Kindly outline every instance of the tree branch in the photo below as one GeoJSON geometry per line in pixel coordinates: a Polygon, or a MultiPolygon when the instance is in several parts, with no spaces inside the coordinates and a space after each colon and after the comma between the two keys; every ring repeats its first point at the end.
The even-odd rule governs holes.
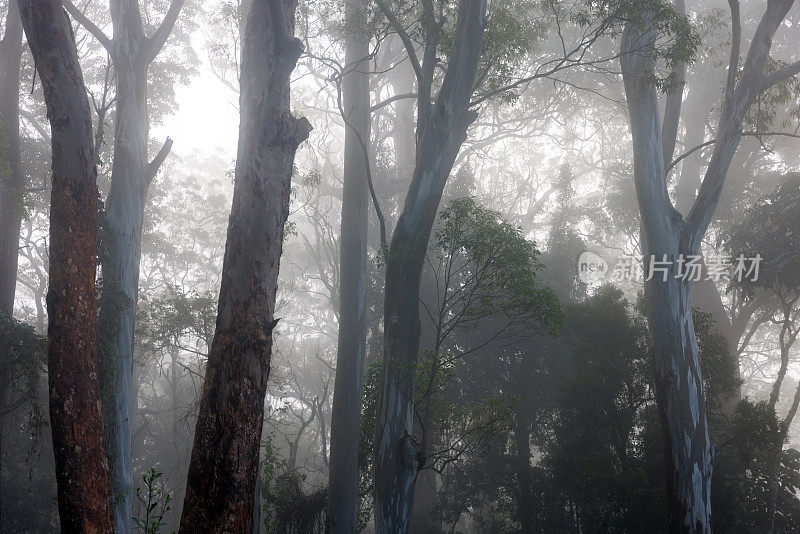
{"type": "Polygon", "coordinates": [[[153,160],[147,165],[144,180],[145,187],[149,186],[157,174],[161,166],[171,150],[174,141],[168,137],[160,150],[153,160]]]}
{"type": "Polygon", "coordinates": [[[764,77],[759,91],[763,91],[775,85],[785,81],[800,73],[800,60],[765,76],[764,77]]]}
{"type": "Polygon", "coordinates": [[[169,36],[172,32],[185,0],[173,0],[161,24],[149,39],[147,39],[147,45],[148,49],[146,53],[146,60],[147,64],[151,63],[161,51],[169,36]]]}
{"type": "MultiPolygon", "coordinates": [[[[673,72],[677,79],[677,87],[667,95],[665,109],[662,124],[662,152],[665,166],[669,164],[674,154],[679,127],[686,75],[687,66],[685,61],[681,61],[674,67],[673,72]]],[[[682,17],[686,18],[686,9],[684,0],[675,0],[674,3],[677,11],[682,17]]]]}
{"type": "Polygon", "coordinates": [[[415,50],[413,42],[405,29],[395,14],[389,7],[384,0],[375,0],[378,6],[387,18],[395,31],[398,35],[405,46],[407,54],[418,80],[423,80],[423,71],[415,50]]]}
{"type": "Polygon", "coordinates": [[[63,5],[69,14],[91,34],[98,40],[110,55],[114,56],[114,46],[112,40],[95,24],[87,17],[73,4],[71,0],[63,0],[63,5]]]}

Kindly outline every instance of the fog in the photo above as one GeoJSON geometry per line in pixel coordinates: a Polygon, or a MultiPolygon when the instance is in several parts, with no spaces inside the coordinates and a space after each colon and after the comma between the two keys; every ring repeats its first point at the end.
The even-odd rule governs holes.
{"type": "Polygon", "coordinates": [[[287,533],[781,533],[800,532],[800,143],[800,7],[792,0],[565,0],[345,0],[212,0],[0,0],[0,532],[287,533]]]}

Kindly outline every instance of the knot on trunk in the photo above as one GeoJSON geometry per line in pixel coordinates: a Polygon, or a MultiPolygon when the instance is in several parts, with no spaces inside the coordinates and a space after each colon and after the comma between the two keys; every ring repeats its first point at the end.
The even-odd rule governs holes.
{"type": "Polygon", "coordinates": [[[425,464],[425,456],[419,441],[412,435],[406,433],[398,442],[398,457],[404,467],[415,472],[421,469],[425,464]]]}

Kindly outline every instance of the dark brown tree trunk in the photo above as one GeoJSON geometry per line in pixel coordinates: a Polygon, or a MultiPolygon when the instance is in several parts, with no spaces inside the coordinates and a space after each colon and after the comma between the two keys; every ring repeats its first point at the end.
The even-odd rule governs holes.
{"type": "Polygon", "coordinates": [[[418,440],[412,434],[412,403],[420,336],[419,295],[423,262],[430,234],[444,188],[459,150],[466,137],[467,129],[478,115],[469,109],[481,48],[486,4],[481,0],[460,0],[453,51],[435,105],[431,108],[428,94],[421,88],[418,103],[420,116],[430,111],[419,124],[416,166],[403,209],[394,230],[386,263],[384,314],[384,364],[376,427],[375,521],[377,534],[404,533],[410,532],[416,476],[425,459],[418,440]]]}
{"type": "Polygon", "coordinates": [[[339,326],[336,371],[331,420],[328,527],[331,534],[348,534],[357,531],[359,426],[362,398],[362,381],[366,348],[367,308],[365,303],[368,212],[367,152],[364,148],[370,145],[370,109],[368,37],[361,28],[365,15],[365,7],[360,0],[350,0],[345,5],[348,32],[345,47],[345,75],[342,82],[342,107],[345,123],[345,150],[340,252],[339,326]]]}
{"type": "Polygon", "coordinates": [[[19,125],[19,93],[23,30],[16,1],[10,1],[8,11],[4,36],[0,44],[0,126],[0,313],[12,317],[13,313],[18,262],[20,229],[23,212],[24,192],[24,179],[21,167],[19,125]]]}
{"type": "Polygon", "coordinates": [[[103,432],[97,361],[97,332],[95,290],[97,239],[97,189],[91,116],[69,18],[58,0],[20,0],[19,5],[25,30],[43,88],[52,135],[52,190],[50,214],[48,317],[48,364],[51,429],[55,456],[58,503],[62,532],[112,532],[112,502],[103,432]]]}
{"type": "Polygon", "coordinates": [[[101,258],[102,276],[99,322],[101,340],[100,369],[106,408],[104,418],[113,488],[115,496],[114,511],[115,531],[119,534],[129,533],[132,527],[133,477],[131,454],[131,422],[133,418],[133,341],[138,294],[139,270],[144,209],[149,186],[171,148],[172,142],[168,139],[154,160],[148,164],[149,119],[147,95],[148,67],[159,53],[172,30],[185,0],[172,0],[163,21],[151,36],[145,36],[139,0],[111,0],[110,7],[114,38],[109,38],[69,1],[65,0],[65,7],[106,49],[112,59],[116,76],[116,102],[114,152],[111,187],[105,203],[107,223],[103,233],[104,253],[101,258]]]}
{"type": "Polygon", "coordinates": [[[185,533],[206,532],[252,533],[253,509],[265,396],[272,349],[272,334],[276,321],[273,316],[285,223],[287,219],[293,163],[296,149],[312,129],[307,120],[292,118],[289,105],[290,75],[302,50],[302,43],[293,36],[296,3],[279,0],[255,0],[250,7],[243,42],[240,103],[240,129],[233,202],[227,236],[215,334],[210,350],[195,433],[180,531],[185,533]]]}
{"type": "Polygon", "coordinates": [[[103,235],[104,253],[101,258],[102,280],[99,320],[101,340],[100,369],[106,409],[104,417],[114,498],[114,527],[117,534],[128,534],[132,529],[133,473],[131,454],[131,429],[133,397],[133,382],[132,378],[135,317],[137,307],[142,228],[145,204],[149,186],[171,148],[171,139],[167,141],[153,162],[148,163],[149,118],[147,97],[148,67],[161,50],[173,28],[185,0],[173,0],[161,24],[151,37],[145,36],[139,0],[111,0],[110,7],[114,36],[111,40],[69,1],[65,1],[65,6],[106,49],[112,59],[116,76],[116,102],[114,152],[111,186],[105,203],[107,223],[103,235]]]}

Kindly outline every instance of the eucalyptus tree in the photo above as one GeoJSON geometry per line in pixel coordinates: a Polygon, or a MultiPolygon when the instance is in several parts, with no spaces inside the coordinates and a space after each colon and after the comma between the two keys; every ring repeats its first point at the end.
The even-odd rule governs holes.
{"type": "Polygon", "coordinates": [[[50,259],[48,303],[48,368],[50,399],[50,416],[58,490],[58,503],[62,532],[112,532],[112,498],[103,432],[97,360],[97,329],[95,285],[97,242],[97,201],[96,172],[90,110],[69,18],[58,0],[32,2],[21,0],[19,6],[25,31],[43,88],[51,126],[52,158],[52,191],[50,215],[50,259]]]}
{"type": "Polygon", "coordinates": [[[329,501],[327,519],[331,533],[344,534],[356,531],[358,502],[358,467],[359,423],[362,395],[362,378],[365,359],[367,322],[366,287],[367,263],[368,193],[369,152],[371,115],[370,111],[369,34],[365,25],[367,10],[364,0],[349,0],[345,5],[345,70],[341,90],[341,111],[346,124],[345,135],[344,174],[340,244],[339,326],[336,371],[331,424],[331,453],[328,491],[329,501]]]}
{"type": "Polygon", "coordinates": [[[114,34],[112,39],[68,0],[63,3],[69,12],[105,49],[113,62],[116,81],[116,102],[114,148],[111,187],[105,202],[101,261],[102,273],[102,292],[100,302],[100,330],[102,338],[101,363],[101,379],[106,393],[104,418],[115,495],[114,518],[116,532],[122,533],[131,531],[133,473],[131,459],[131,424],[133,351],[135,319],[138,293],[142,224],[148,189],[173,145],[169,138],[152,161],[148,159],[149,115],[148,108],[148,69],[161,51],[173,30],[185,0],[172,0],[161,23],[150,35],[146,35],[139,0],[110,0],[110,12],[114,34]]]}
{"type": "MultiPolygon", "coordinates": [[[[21,166],[19,122],[19,94],[23,30],[16,0],[9,0],[3,37],[0,41],[0,71],[4,74],[0,83],[0,314],[10,319],[13,315],[15,292],[16,288],[21,224],[24,210],[24,177],[21,166]]],[[[0,380],[0,450],[2,450],[2,435],[7,383],[8,378],[6,373],[0,380]]],[[[2,474],[2,463],[0,459],[0,474],[2,474]]],[[[0,365],[4,366],[8,363],[0,361],[0,365]]]]}
{"type": "Polygon", "coordinates": [[[411,39],[393,11],[379,0],[379,4],[404,42],[408,56],[417,77],[417,162],[404,206],[385,254],[386,268],[384,303],[384,365],[376,427],[375,525],[378,533],[408,532],[411,526],[415,479],[425,457],[419,443],[411,433],[411,413],[420,329],[418,297],[425,251],[444,187],[468,128],[478,115],[469,107],[477,75],[485,23],[485,3],[481,0],[461,0],[458,4],[458,18],[454,33],[454,42],[441,89],[432,104],[432,85],[443,21],[436,20],[432,4],[426,4],[425,27],[427,43],[421,62],[411,39]]]}
{"type": "Polygon", "coordinates": [[[20,230],[24,209],[24,191],[25,187],[20,155],[19,110],[19,100],[21,61],[23,49],[23,29],[16,0],[9,0],[3,37],[0,41],[0,71],[3,75],[0,85],[0,313],[11,317],[13,313],[17,274],[20,230]]]}
{"type": "Polygon", "coordinates": [[[622,38],[621,64],[633,140],[634,179],[641,218],[642,250],[650,272],[645,288],[648,321],[654,350],[657,396],[665,445],[666,478],[669,508],[669,529],[673,532],[711,532],[711,507],[712,447],[709,439],[701,372],[690,301],[691,278],[682,275],[680,258],[698,255],[702,239],[714,215],[731,161],[742,137],[742,121],[759,93],[800,72],[800,62],[765,74],[773,37],[793,4],[793,0],[776,0],[768,2],[740,68],[742,30],[738,0],[730,0],[732,36],[724,102],[720,113],[711,159],[692,207],[685,218],[674,208],[667,191],[665,170],[672,160],[674,145],[664,134],[674,135],[677,130],[669,124],[680,120],[680,98],[672,98],[675,102],[661,122],[659,110],[657,64],[659,34],[665,30],[678,36],[668,55],[670,68],[679,68],[679,62],[690,58],[697,44],[686,18],[664,2],[650,1],[631,5],[622,38]]]}
{"type": "Polygon", "coordinates": [[[242,60],[240,78],[240,128],[233,198],[224,257],[215,335],[211,344],[201,397],[180,528],[181,532],[223,531],[245,533],[253,529],[256,484],[266,388],[270,370],[278,273],[289,206],[294,159],[297,148],[308,136],[311,128],[308,120],[295,118],[290,111],[290,76],[303,49],[301,41],[294,37],[296,3],[290,0],[255,0],[250,7],[242,42],[242,60]]]}

